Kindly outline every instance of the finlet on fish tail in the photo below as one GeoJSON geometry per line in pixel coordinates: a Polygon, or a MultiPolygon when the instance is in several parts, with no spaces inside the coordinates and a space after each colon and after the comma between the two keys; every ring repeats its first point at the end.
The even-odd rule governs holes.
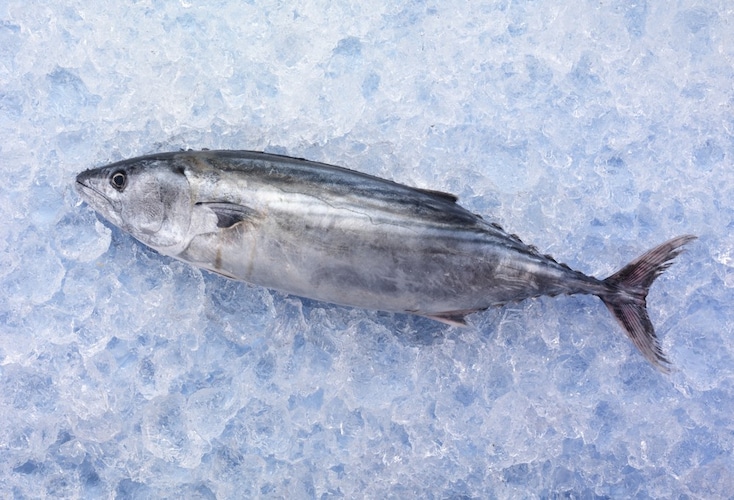
{"type": "Polygon", "coordinates": [[[683,251],[683,246],[697,237],[689,235],[683,235],[670,240],[650,250],[602,282],[607,286],[607,291],[599,294],[599,296],[623,328],[628,336],[645,357],[658,369],[665,373],[669,372],[670,363],[663,353],[646,308],[646,297],[653,282],[664,270],[672,264],[672,260],[683,251]]]}

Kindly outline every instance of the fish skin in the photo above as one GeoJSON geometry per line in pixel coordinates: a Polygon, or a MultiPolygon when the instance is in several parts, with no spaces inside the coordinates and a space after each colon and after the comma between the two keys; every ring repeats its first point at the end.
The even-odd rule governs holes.
{"type": "Polygon", "coordinates": [[[665,371],[667,364],[646,311],[645,297],[652,282],[694,236],[681,236],[657,247],[605,280],[590,277],[552,259],[491,223],[459,206],[452,194],[414,188],[341,167],[277,155],[247,151],[189,151],[148,155],[81,172],[75,183],[82,198],[102,216],[156,251],[227,277],[305,297],[348,306],[426,316],[453,325],[465,324],[465,315],[491,307],[544,295],[592,294],[600,297],[641,352],[658,368],[665,371]]]}

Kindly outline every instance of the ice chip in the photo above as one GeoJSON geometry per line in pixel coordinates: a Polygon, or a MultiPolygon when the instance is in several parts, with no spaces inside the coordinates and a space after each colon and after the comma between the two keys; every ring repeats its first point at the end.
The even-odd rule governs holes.
{"type": "Polygon", "coordinates": [[[156,457],[184,468],[190,469],[198,466],[204,453],[207,449],[205,441],[195,430],[190,428],[185,411],[185,403],[183,397],[179,395],[157,397],[146,405],[141,428],[146,449],[156,457]]]}

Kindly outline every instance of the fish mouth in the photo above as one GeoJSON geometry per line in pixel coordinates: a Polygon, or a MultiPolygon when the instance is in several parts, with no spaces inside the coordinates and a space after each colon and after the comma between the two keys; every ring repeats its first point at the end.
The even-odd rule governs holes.
{"type": "Polygon", "coordinates": [[[75,188],[78,194],[82,196],[86,195],[89,191],[95,191],[92,187],[87,185],[77,177],[75,184],[75,188]]]}
{"type": "Polygon", "coordinates": [[[100,198],[106,199],[106,197],[89,182],[89,176],[84,174],[88,172],[83,172],[76,177],[75,187],[78,194],[87,202],[89,197],[100,198]]]}
{"type": "Polygon", "coordinates": [[[92,170],[87,170],[80,173],[76,176],[76,186],[78,190],[80,187],[88,189],[93,189],[89,181],[92,177],[92,170]]]}
{"type": "Polygon", "coordinates": [[[75,189],[82,199],[96,211],[106,215],[111,211],[115,212],[116,204],[94,185],[94,181],[97,180],[94,171],[90,170],[81,173],[77,175],[75,183],[75,189]]]}

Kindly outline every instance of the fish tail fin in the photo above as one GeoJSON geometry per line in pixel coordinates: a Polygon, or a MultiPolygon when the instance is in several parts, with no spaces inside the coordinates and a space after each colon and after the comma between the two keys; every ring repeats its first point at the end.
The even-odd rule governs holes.
{"type": "Polygon", "coordinates": [[[669,363],[662,350],[646,308],[646,298],[651,285],[658,276],[672,264],[672,260],[683,251],[683,246],[697,237],[689,235],[683,235],[670,240],[650,250],[636,259],[614,274],[603,280],[606,289],[599,296],[640,352],[658,369],[667,373],[669,363]]]}

